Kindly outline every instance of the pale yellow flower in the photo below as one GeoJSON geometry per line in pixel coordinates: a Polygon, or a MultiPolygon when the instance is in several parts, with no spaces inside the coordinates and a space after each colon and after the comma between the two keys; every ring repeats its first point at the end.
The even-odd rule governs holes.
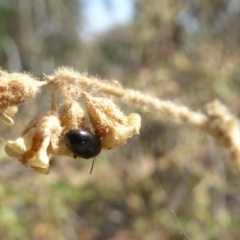
{"type": "Polygon", "coordinates": [[[49,112],[43,116],[33,119],[27,126],[23,132],[23,135],[14,141],[8,141],[5,149],[6,153],[10,156],[18,157],[20,162],[26,166],[30,166],[37,171],[45,174],[49,173],[49,167],[50,155],[57,153],[59,140],[62,130],[59,120],[57,116],[49,112]]]}

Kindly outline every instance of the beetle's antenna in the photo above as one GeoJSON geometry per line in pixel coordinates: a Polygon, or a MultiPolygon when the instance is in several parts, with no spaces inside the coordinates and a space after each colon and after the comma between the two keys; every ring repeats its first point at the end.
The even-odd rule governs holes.
{"type": "Polygon", "coordinates": [[[93,170],[93,167],[95,162],[96,156],[93,160],[90,172],[89,174],[91,174],[93,170]]]}

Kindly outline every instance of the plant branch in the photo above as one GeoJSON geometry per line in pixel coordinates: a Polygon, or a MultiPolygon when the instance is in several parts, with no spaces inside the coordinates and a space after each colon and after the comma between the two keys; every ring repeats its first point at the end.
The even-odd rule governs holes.
{"type": "Polygon", "coordinates": [[[230,113],[228,109],[218,101],[214,101],[208,105],[206,113],[191,111],[186,107],[177,105],[170,101],[163,101],[138,91],[123,88],[119,85],[109,83],[108,81],[104,81],[97,78],[89,77],[85,74],[81,74],[70,69],[65,68],[61,68],[56,71],[55,76],[46,76],[47,81],[54,82],[55,79],[60,80],[69,81],[76,84],[81,88],[106,95],[110,95],[115,97],[122,101],[122,102],[137,108],[146,113],[153,115],[155,119],[162,121],[166,120],[174,123],[190,125],[212,136],[218,144],[224,147],[229,151],[231,159],[240,174],[240,127],[238,119],[230,113]]]}

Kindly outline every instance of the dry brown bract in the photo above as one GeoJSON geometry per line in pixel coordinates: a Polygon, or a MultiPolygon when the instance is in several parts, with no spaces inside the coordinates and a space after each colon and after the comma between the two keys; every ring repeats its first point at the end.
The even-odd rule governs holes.
{"type": "Polygon", "coordinates": [[[40,88],[40,86],[39,82],[34,79],[34,78],[27,74],[17,73],[8,73],[4,71],[0,70],[0,112],[3,114],[0,116],[0,120],[7,124],[8,125],[13,125],[14,123],[13,119],[12,118],[17,112],[17,105],[27,101],[36,95],[40,88]]]}
{"type": "Polygon", "coordinates": [[[109,82],[89,77],[85,74],[81,74],[70,69],[66,68],[59,68],[53,76],[45,76],[45,81],[41,82],[37,82],[26,74],[9,74],[2,71],[0,76],[3,81],[0,84],[0,110],[4,115],[5,120],[15,114],[16,110],[14,107],[20,103],[24,102],[35,95],[38,91],[40,86],[49,85],[53,85],[52,108],[50,112],[40,117],[35,118],[25,129],[21,137],[14,141],[8,141],[5,149],[9,156],[16,156],[24,164],[32,167],[38,171],[44,173],[48,173],[49,169],[49,158],[51,154],[60,155],[73,156],[64,143],[63,138],[66,131],[77,128],[90,129],[85,124],[85,118],[88,114],[94,132],[101,141],[102,148],[109,149],[123,143],[134,134],[138,134],[141,123],[141,119],[139,115],[135,113],[125,116],[108,96],[113,96],[128,104],[133,106],[161,121],[165,120],[180,124],[187,124],[197,128],[211,135],[220,145],[225,147],[230,153],[231,158],[240,174],[240,131],[239,122],[237,118],[230,114],[228,110],[220,102],[216,101],[208,105],[206,114],[189,110],[186,106],[178,106],[169,101],[163,101],[134,90],[129,89],[125,89],[120,86],[110,84],[109,82]],[[62,96],[62,102],[57,107],[56,100],[57,93],[62,96]],[[86,102],[86,112],[80,103],[80,102],[86,102]],[[94,97],[93,94],[104,95],[104,97],[94,97]],[[81,99],[85,101],[78,101],[81,99]]]}

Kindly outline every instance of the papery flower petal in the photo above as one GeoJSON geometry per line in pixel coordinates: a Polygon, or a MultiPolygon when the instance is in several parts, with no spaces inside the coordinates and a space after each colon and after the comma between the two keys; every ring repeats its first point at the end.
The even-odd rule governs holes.
{"type": "Polygon", "coordinates": [[[16,157],[17,158],[21,157],[21,153],[19,153],[15,151],[7,145],[6,144],[4,150],[7,155],[11,157],[16,157]]]}
{"type": "Polygon", "coordinates": [[[5,124],[10,126],[14,125],[14,120],[11,118],[17,113],[18,109],[17,106],[8,106],[6,109],[0,110],[1,113],[2,111],[2,115],[0,117],[0,121],[4,122],[5,124]]]}
{"type": "Polygon", "coordinates": [[[34,132],[34,129],[31,129],[31,130],[24,135],[25,136],[20,137],[14,141],[9,140],[7,143],[7,146],[12,149],[16,152],[21,154],[25,152],[30,149],[31,149],[32,145],[32,136],[34,132]]]}
{"type": "Polygon", "coordinates": [[[50,135],[43,140],[43,141],[39,149],[35,155],[32,158],[31,157],[27,163],[28,166],[43,168],[47,168],[49,165],[49,157],[47,153],[47,149],[50,143],[50,135]]]}
{"type": "Polygon", "coordinates": [[[7,125],[11,126],[14,125],[14,121],[13,121],[12,117],[8,116],[7,114],[4,114],[0,116],[0,121],[1,121],[7,125]]]}

